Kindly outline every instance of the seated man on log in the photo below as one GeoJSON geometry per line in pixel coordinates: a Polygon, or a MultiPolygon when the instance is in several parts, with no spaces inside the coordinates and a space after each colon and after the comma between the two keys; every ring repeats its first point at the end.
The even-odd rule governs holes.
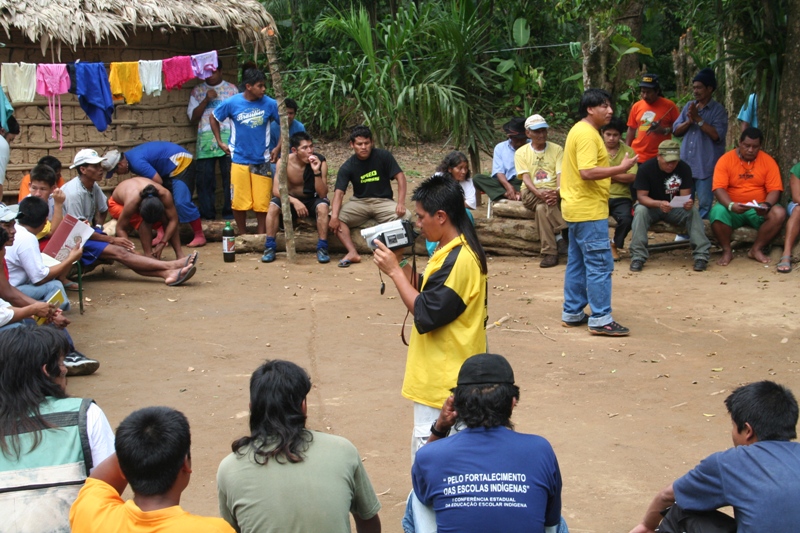
{"type": "Polygon", "coordinates": [[[640,272],[649,256],[647,232],[651,225],[662,220],[675,225],[686,227],[693,251],[694,271],[701,272],[706,270],[709,257],[710,242],[706,235],[703,221],[691,198],[693,182],[691,168],[684,162],[680,160],[680,143],[672,140],[666,140],[659,143],[658,156],[639,166],[634,184],[639,204],[635,207],[630,248],[631,256],[630,271],[640,272]],[[685,201],[680,199],[685,196],[685,201]]]}
{"type": "Polygon", "coordinates": [[[382,224],[408,216],[405,204],[407,186],[406,177],[390,151],[374,148],[371,130],[367,126],[359,125],[351,130],[350,145],[355,152],[340,168],[336,180],[332,210],[329,228],[338,235],[347,252],[338,265],[341,269],[361,261],[350,234],[350,229],[361,225],[373,219],[382,224]],[[351,182],[353,186],[353,198],[343,205],[344,194],[351,182]],[[398,201],[394,202],[391,180],[396,180],[398,185],[398,201]]]}
{"type": "Polygon", "coordinates": [[[185,257],[181,247],[179,230],[179,219],[172,195],[166,188],[147,178],[134,177],[122,181],[117,185],[108,203],[108,210],[112,217],[117,220],[116,236],[128,239],[128,233],[132,228],[138,232],[144,255],[159,259],[168,242],[172,246],[177,259],[185,257]],[[153,229],[158,230],[156,239],[151,238],[153,229]]]}
{"type": "MultiPolygon", "coordinates": [[[[329,222],[329,208],[327,179],[327,164],[324,156],[314,152],[312,138],[307,132],[301,131],[292,135],[290,139],[291,152],[287,162],[286,176],[292,219],[309,217],[315,220],[318,232],[318,239],[316,253],[319,264],[330,262],[327,237],[329,222]]],[[[267,233],[264,253],[260,261],[267,263],[274,262],[276,255],[276,237],[282,211],[278,180],[273,180],[272,205],[267,214],[267,233]]]]}
{"type": "Polygon", "coordinates": [[[713,191],[718,203],[712,207],[709,217],[713,233],[723,250],[723,255],[716,263],[721,266],[727,266],[733,258],[731,243],[732,230],[746,225],[757,229],[757,238],[748,252],[748,257],[762,263],[769,263],[770,258],[762,251],[780,231],[786,216],[786,210],[777,203],[783,190],[779,167],[773,158],[762,151],[763,133],[757,128],[749,127],[741,134],[739,146],[723,155],[715,166],[713,180],[713,191]]]}
{"type": "Polygon", "coordinates": [[[800,474],[800,444],[794,442],[798,417],[798,403],[790,390],[772,381],[760,381],[737,388],[724,400],[732,422],[731,434],[734,447],[711,455],[689,472],[660,491],[651,502],[641,523],[632,529],[630,533],[677,532],[721,532],[742,533],[795,531],[800,518],[800,483],[796,482],[800,474]],[[732,506],[735,518],[716,510],[726,506],[732,506]]]}
{"type": "Polygon", "coordinates": [[[487,195],[491,201],[497,201],[504,198],[511,200],[521,200],[520,192],[522,181],[518,178],[515,163],[515,153],[521,147],[530,142],[525,133],[525,120],[521,117],[514,117],[502,126],[503,130],[507,136],[507,140],[503,141],[495,146],[493,154],[492,172],[491,176],[480,174],[473,176],[473,181],[476,187],[487,195]]]}
{"type": "Polygon", "coordinates": [[[548,125],[542,116],[534,114],[525,121],[525,132],[531,142],[516,150],[514,158],[517,175],[522,179],[521,192],[523,205],[536,214],[535,220],[541,244],[541,268],[548,268],[558,265],[558,255],[566,255],[568,247],[566,242],[562,237],[562,233],[568,226],[562,217],[559,204],[559,192],[563,147],[557,144],[547,141],[548,125]]]}
{"type": "Polygon", "coordinates": [[[188,247],[197,247],[204,246],[206,242],[201,223],[199,210],[191,200],[195,182],[195,166],[193,156],[183,147],[174,143],[163,141],[153,141],[141,144],[125,152],[113,150],[106,154],[103,168],[108,171],[107,179],[114,174],[123,175],[128,173],[150,179],[166,188],[171,193],[181,223],[187,223],[191,226],[194,236],[188,247]]]}
{"type": "Polygon", "coordinates": [[[161,261],[155,258],[134,253],[135,248],[132,242],[127,238],[107,236],[99,227],[105,222],[108,209],[106,197],[98,183],[103,180],[106,173],[101,164],[105,159],[99,156],[95,150],[83,149],[76,154],[73,164],[69,168],[77,170],[78,175],[67,182],[62,189],[65,195],[64,213],[95,226],[95,231],[88,241],[84,243],[84,251],[80,263],[86,267],[93,265],[100,260],[116,260],[142,276],[161,277],[168,286],[181,285],[192,277],[196,270],[197,252],[184,259],[183,258],[172,261],[161,261]]]}
{"type": "MultiPolygon", "coordinates": [[[[611,245],[612,257],[614,261],[621,261],[619,250],[624,249],[624,242],[632,227],[633,217],[632,213],[633,205],[632,186],[638,170],[638,162],[626,173],[612,176],[608,202],[610,215],[617,223],[611,245]]],[[[636,154],[631,147],[621,141],[621,136],[625,128],[625,121],[615,116],[610,123],[600,128],[609,158],[609,166],[615,166],[620,164],[624,157],[632,157],[636,154]]]]}

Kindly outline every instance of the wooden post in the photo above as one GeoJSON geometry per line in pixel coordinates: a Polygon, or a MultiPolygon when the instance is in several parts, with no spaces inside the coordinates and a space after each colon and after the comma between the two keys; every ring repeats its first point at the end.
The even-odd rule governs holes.
{"type": "Polygon", "coordinates": [[[275,43],[277,36],[274,27],[267,27],[261,31],[265,38],[265,45],[275,96],[279,106],[281,137],[280,141],[281,149],[281,156],[274,179],[278,180],[284,226],[285,231],[287,260],[291,263],[295,261],[295,239],[286,176],[289,151],[289,127],[285,104],[285,95],[283,89],[278,56],[275,43]]]}

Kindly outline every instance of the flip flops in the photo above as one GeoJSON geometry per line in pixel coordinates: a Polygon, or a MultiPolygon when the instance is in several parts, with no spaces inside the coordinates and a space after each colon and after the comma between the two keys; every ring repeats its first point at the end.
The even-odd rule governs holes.
{"type": "Polygon", "coordinates": [[[341,268],[349,268],[352,263],[351,261],[346,259],[343,259],[338,262],[338,267],[341,268]]]}
{"type": "Polygon", "coordinates": [[[63,284],[65,290],[72,291],[78,291],[79,289],[79,284],[73,281],[68,281],[64,283],[63,284]]]}
{"type": "Polygon", "coordinates": [[[779,263],[777,265],[777,272],[787,274],[792,271],[791,256],[782,256],[779,263]]]}
{"type": "Polygon", "coordinates": [[[187,271],[174,282],[167,284],[170,286],[178,286],[189,280],[196,272],[196,268],[193,264],[190,269],[187,271]]]}

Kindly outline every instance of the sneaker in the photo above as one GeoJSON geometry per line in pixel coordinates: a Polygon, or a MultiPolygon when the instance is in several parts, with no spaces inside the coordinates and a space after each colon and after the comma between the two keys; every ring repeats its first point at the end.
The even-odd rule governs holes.
{"type": "Polygon", "coordinates": [[[674,242],[682,242],[689,241],[689,235],[685,234],[679,234],[675,236],[674,242]]]}
{"type": "Polygon", "coordinates": [[[643,268],[644,264],[644,261],[637,259],[635,259],[631,261],[630,266],[630,271],[635,272],[641,272],[643,268]]]}
{"type": "Polygon", "coordinates": [[[329,249],[320,247],[319,249],[318,247],[316,254],[318,262],[323,264],[328,263],[330,262],[330,258],[329,255],[328,250],[329,249]]]}
{"type": "Polygon", "coordinates": [[[274,248],[266,248],[264,254],[262,255],[261,262],[268,263],[275,261],[276,257],[276,249],[274,248]]]}
{"type": "Polygon", "coordinates": [[[564,256],[568,255],[568,251],[569,247],[568,243],[564,238],[557,240],[557,251],[558,255],[564,256]]]}
{"type": "Polygon", "coordinates": [[[67,376],[71,376],[88,375],[94,373],[99,368],[100,364],[98,361],[88,358],[78,351],[73,351],[65,356],[65,365],[67,368],[67,376]]]}
{"type": "Polygon", "coordinates": [[[629,335],[629,329],[613,321],[603,326],[591,326],[588,328],[590,333],[594,335],[611,336],[625,336],[629,335]]]}
{"type": "Polygon", "coordinates": [[[706,270],[708,261],[702,259],[698,259],[694,261],[694,263],[693,270],[697,272],[702,272],[706,270]]]}
{"type": "Polygon", "coordinates": [[[574,321],[566,321],[562,320],[562,327],[579,327],[588,324],[589,319],[589,315],[584,315],[580,320],[574,321]]]}

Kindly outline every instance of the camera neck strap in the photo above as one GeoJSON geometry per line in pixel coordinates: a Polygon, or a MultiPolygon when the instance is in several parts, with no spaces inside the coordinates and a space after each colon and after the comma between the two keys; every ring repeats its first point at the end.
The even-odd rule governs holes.
{"type": "MultiPolygon", "coordinates": [[[[419,291],[419,279],[417,274],[416,259],[416,254],[413,246],[412,249],[412,264],[411,275],[410,280],[413,286],[419,291]]],[[[409,346],[409,342],[405,339],[405,328],[407,320],[411,312],[407,309],[407,313],[404,319],[403,324],[401,328],[401,339],[405,346],[409,346]]]]}

